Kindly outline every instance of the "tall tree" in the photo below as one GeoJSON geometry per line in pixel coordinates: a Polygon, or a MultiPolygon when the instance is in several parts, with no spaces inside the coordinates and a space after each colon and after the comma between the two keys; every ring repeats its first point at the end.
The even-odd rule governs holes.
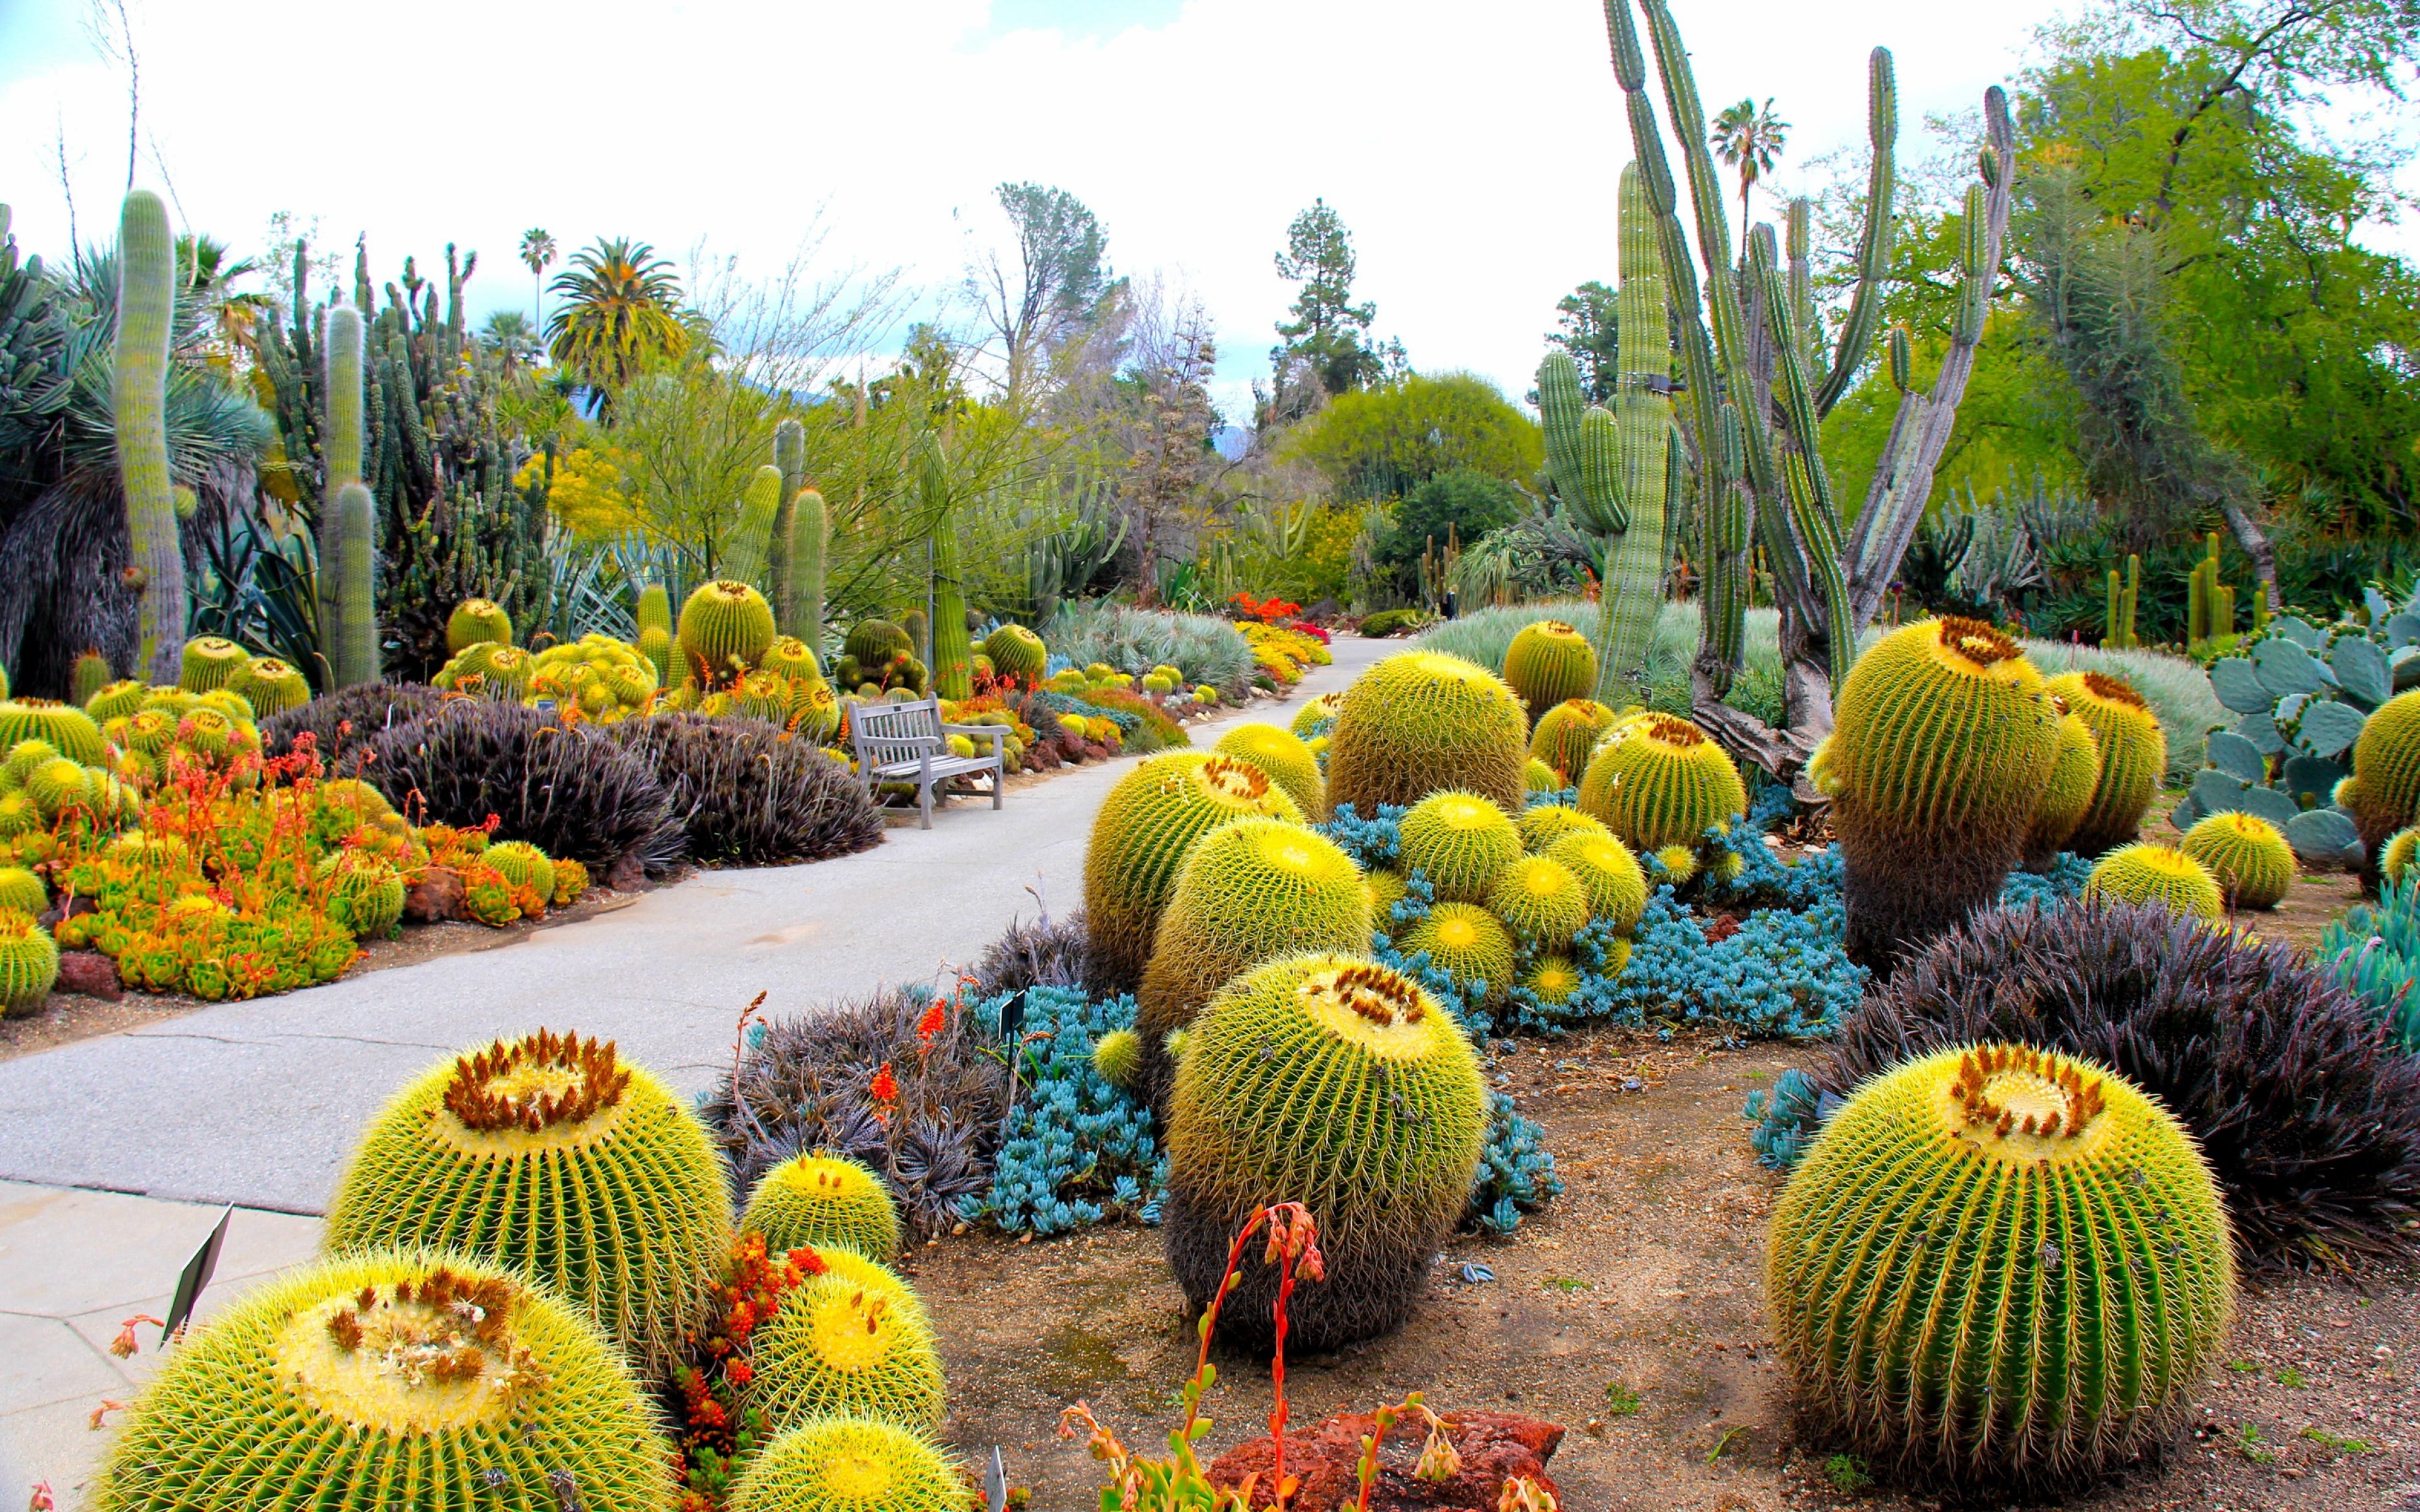
{"type": "Polygon", "coordinates": [[[1279,276],[1301,285],[1291,310],[1293,318],[1276,328],[1282,344],[1272,349],[1271,359],[1281,391],[1290,366],[1300,363],[1329,396],[1359,389],[1386,376],[1388,355],[1366,340],[1375,311],[1373,302],[1354,303],[1351,296],[1357,265],[1349,231],[1322,197],[1290,223],[1287,249],[1274,257],[1279,276]]]}
{"type": "Polygon", "coordinates": [[[541,327],[544,323],[542,305],[542,282],[544,270],[555,260],[557,250],[556,241],[545,228],[535,227],[524,231],[519,245],[520,259],[532,270],[534,292],[533,321],[541,327]]]}
{"type": "Polygon", "coordinates": [[[1776,115],[1774,99],[1769,97],[1760,108],[1750,97],[1717,113],[1709,142],[1722,162],[1737,172],[1742,210],[1741,234],[1744,246],[1751,229],[1750,191],[1754,184],[1772,172],[1785,146],[1790,124],[1776,115]]]}
{"type": "Polygon", "coordinates": [[[1579,369],[1583,392],[1589,403],[1605,403],[1618,393],[1618,315],[1616,291],[1600,281],[1589,280],[1558,301],[1558,327],[1545,337],[1550,345],[1571,354],[1579,369]]]}
{"type": "Polygon", "coordinates": [[[1012,388],[1024,389],[1048,357],[1098,319],[1116,285],[1108,265],[1106,234],[1094,212],[1067,190],[1030,183],[1001,183],[994,195],[1012,226],[1016,244],[1005,257],[996,249],[985,249],[966,272],[966,289],[980,308],[1012,388]]]}
{"type": "Polygon", "coordinates": [[[1137,592],[1146,605],[1157,598],[1156,566],[1164,538],[1222,463],[1210,440],[1220,420],[1207,390],[1216,364],[1216,346],[1209,316],[1199,300],[1181,296],[1170,304],[1153,300],[1137,325],[1134,359],[1129,373],[1140,402],[1125,441],[1129,464],[1120,498],[1138,548],[1137,592]]]}
{"type": "Polygon", "coordinates": [[[584,382],[611,393],[623,387],[651,358],[680,358],[690,347],[691,330],[679,316],[681,287],[669,261],[656,256],[650,243],[614,237],[580,251],[550,287],[565,299],[547,327],[551,356],[584,382]]]}

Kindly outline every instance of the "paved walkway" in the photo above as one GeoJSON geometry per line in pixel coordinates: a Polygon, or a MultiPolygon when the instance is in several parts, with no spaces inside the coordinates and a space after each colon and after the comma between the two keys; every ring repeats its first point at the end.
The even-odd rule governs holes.
{"type": "MultiPolygon", "coordinates": [[[[874,851],[810,866],[705,872],[608,915],[534,933],[511,946],[380,971],[287,996],[211,1007],[164,1023],[0,1063],[0,1510],[25,1506],[34,1482],[48,1481],[63,1512],[74,1512],[107,1437],[87,1427],[96,1408],[129,1398],[158,1360],[157,1328],[138,1328],[139,1354],[121,1363],[106,1348],[127,1318],[163,1314],[178,1273],[229,1202],[238,1206],[202,1317],[316,1251],[321,1210],[358,1129],[405,1078],[471,1042],[543,1025],[608,1036],[687,1092],[703,1088],[728,1055],[735,1015],[761,989],[772,1012],[792,1012],[885,982],[938,980],[1036,907],[1030,885],[1057,911],[1080,907],[1082,855],[1094,808],[1132,762],[1121,759],[1016,792],[999,815],[978,800],[937,815],[932,832],[898,827],[874,851]]],[[[1284,706],[1259,702],[1191,731],[1202,748],[1235,723],[1289,718],[1302,698],[1340,687],[1393,645],[1342,640],[1284,706]]]]}
{"type": "MultiPolygon", "coordinates": [[[[893,827],[886,843],[861,855],[806,866],[706,872],[610,914],[532,933],[511,946],[378,971],[301,993],[204,1009],[165,1022],[0,1063],[0,1179],[307,1213],[320,1211],[357,1130],[403,1080],[463,1046],[543,1026],[608,1037],[687,1093],[704,1088],[728,1056],[736,1014],[761,989],[772,1013],[794,1012],[886,982],[927,980],[975,958],[1016,918],[1035,915],[1032,887],[1056,912],[1080,906],[1082,856],[1094,808],[1132,760],[1076,771],[1012,795],[1003,812],[965,801],[937,817],[933,831],[893,827]]],[[[1302,695],[1342,687],[1388,645],[1345,639],[1280,713],[1263,701],[1193,733],[1207,747],[1229,723],[1288,717],[1302,695]]]]}

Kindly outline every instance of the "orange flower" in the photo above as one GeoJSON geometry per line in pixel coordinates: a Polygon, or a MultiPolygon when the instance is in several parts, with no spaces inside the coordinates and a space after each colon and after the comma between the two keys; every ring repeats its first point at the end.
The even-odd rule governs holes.
{"type": "Polygon", "coordinates": [[[890,1062],[885,1061],[871,1082],[869,1090],[875,1101],[886,1104],[894,1103],[898,1097],[898,1087],[890,1062]]]}

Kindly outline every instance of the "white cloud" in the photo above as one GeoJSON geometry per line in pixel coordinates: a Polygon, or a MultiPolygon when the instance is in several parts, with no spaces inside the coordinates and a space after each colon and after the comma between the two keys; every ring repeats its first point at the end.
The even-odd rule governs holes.
{"type": "MultiPolygon", "coordinates": [[[[954,209],[981,212],[995,182],[1028,178],[1068,188],[1101,215],[1121,270],[1162,270],[1202,296],[1218,323],[1230,397],[1256,372],[1291,293],[1270,266],[1291,215],[1323,194],[1353,228],[1362,293],[1421,369],[1471,368],[1522,393],[1560,295],[1612,268],[1614,181],[1629,147],[1598,8],[1585,0],[1192,0],[1126,30],[997,28],[987,0],[597,0],[577,9],[509,0],[422,0],[406,11],[302,0],[135,0],[147,121],[192,221],[244,246],[278,209],[316,218],[332,243],[367,234],[377,276],[391,277],[406,252],[440,264],[447,238],[482,254],[477,307],[527,304],[530,282],[512,252],[524,226],[547,225],[566,251],[600,234],[639,235],[677,258],[701,239],[769,273],[823,211],[828,259],[902,269],[927,287],[954,285],[966,247],[954,209]]],[[[2049,0],[1980,9],[1886,0],[1812,8],[1796,0],[1680,4],[1709,110],[1753,90],[1795,124],[1791,162],[1864,137],[1866,49],[1880,41],[1898,54],[1903,142],[1914,142],[1927,112],[1972,109],[1985,85],[2007,76],[2049,0]]],[[[68,239],[51,146],[55,121],[70,142],[83,235],[102,238],[124,176],[123,81],[71,39],[77,0],[48,0],[50,10],[1,23],[0,144],[0,193],[15,202],[20,243],[56,253],[68,239]]],[[[1063,0],[1088,20],[1117,7],[1063,0]]],[[[1019,0],[1015,21],[1051,10],[1019,0]]]]}

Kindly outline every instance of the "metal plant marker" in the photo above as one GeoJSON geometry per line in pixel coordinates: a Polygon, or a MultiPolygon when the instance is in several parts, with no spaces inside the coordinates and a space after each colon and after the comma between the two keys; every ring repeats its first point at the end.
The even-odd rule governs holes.
{"type": "Polygon", "coordinates": [[[191,1317],[200,1296],[212,1278],[223,1248],[234,1207],[227,1205],[211,1232],[183,1268],[162,1326],[161,1343],[163,1347],[176,1337],[191,1317]]]}

